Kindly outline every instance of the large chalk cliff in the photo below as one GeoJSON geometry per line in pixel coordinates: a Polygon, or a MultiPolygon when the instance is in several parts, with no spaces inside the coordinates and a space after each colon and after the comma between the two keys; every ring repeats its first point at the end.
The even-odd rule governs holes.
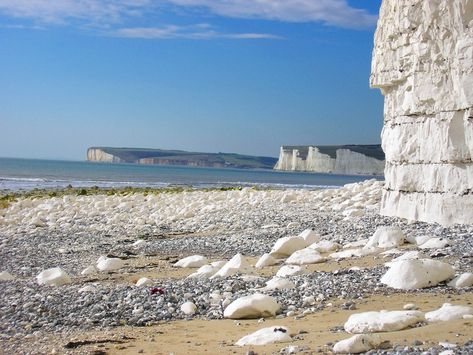
{"type": "Polygon", "coordinates": [[[281,147],[278,161],[274,168],[275,170],[300,171],[324,173],[345,174],[378,175],[382,175],[384,170],[384,155],[379,145],[374,145],[370,146],[285,146],[281,147]]]}
{"type": "Polygon", "coordinates": [[[380,88],[385,97],[384,124],[382,135],[382,145],[386,155],[386,166],[385,173],[386,185],[382,201],[381,214],[448,225],[456,223],[473,224],[473,0],[383,0],[376,34],[372,63],[371,87],[380,88]]]}

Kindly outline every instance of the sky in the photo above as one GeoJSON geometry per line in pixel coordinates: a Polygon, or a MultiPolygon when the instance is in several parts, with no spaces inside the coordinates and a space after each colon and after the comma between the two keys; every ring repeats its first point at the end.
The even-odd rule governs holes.
{"type": "Polygon", "coordinates": [[[138,147],[210,152],[228,152],[277,157],[281,145],[375,144],[380,142],[383,110],[383,99],[379,91],[368,88],[374,32],[381,0],[53,0],[0,0],[0,157],[11,157],[84,160],[89,146],[138,147]]]}

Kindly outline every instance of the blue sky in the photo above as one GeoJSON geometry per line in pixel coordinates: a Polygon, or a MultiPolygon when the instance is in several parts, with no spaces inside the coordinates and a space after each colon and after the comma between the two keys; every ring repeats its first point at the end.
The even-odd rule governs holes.
{"type": "Polygon", "coordinates": [[[383,96],[368,86],[373,38],[380,0],[164,0],[0,0],[0,156],[83,160],[88,146],[145,147],[210,152],[233,152],[257,155],[277,156],[280,145],[379,143],[382,124],[383,96]]]}

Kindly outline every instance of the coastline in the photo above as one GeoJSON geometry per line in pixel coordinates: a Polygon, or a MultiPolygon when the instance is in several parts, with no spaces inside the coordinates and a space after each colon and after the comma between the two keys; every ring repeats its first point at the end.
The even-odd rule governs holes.
{"type": "MultiPolygon", "coordinates": [[[[444,283],[418,291],[395,290],[380,283],[380,279],[393,255],[376,254],[343,259],[330,257],[330,252],[322,253],[327,261],[305,266],[307,273],[288,277],[297,286],[292,289],[266,291],[282,305],[278,316],[259,323],[258,319],[237,321],[223,319],[223,302],[254,293],[273,277],[281,265],[251,270],[252,278],[236,275],[216,279],[186,278],[197,269],[172,267],[180,258],[196,254],[204,255],[212,262],[229,259],[241,252],[253,267],[259,257],[270,250],[278,238],[295,235],[308,228],[313,228],[324,238],[342,246],[371,237],[379,226],[398,226],[410,238],[426,235],[455,239],[455,243],[442,249],[443,255],[430,257],[455,265],[457,273],[471,270],[473,226],[458,226],[446,228],[436,225],[385,217],[378,214],[382,183],[372,180],[336,189],[317,190],[236,188],[201,190],[171,189],[158,191],[135,189],[114,191],[98,189],[80,195],[81,190],[63,190],[53,197],[50,190],[16,196],[0,212],[0,271],[9,271],[16,280],[0,282],[0,293],[4,295],[0,311],[1,350],[5,353],[28,353],[33,347],[37,353],[57,353],[102,351],[106,353],[181,353],[198,352],[244,353],[249,349],[259,353],[272,353],[293,344],[310,353],[331,351],[334,342],[349,336],[341,327],[350,314],[368,310],[401,309],[404,304],[415,302],[423,312],[435,310],[443,303],[465,304],[473,302],[472,288],[454,289],[444,283]],[[242,348],[233,345],[235,341],[252,331],[268,325],[289,326],[294,342],[242,348]],[[50,267],[61,267],[72,277],[72,284],[57,287],[37,285],[36,274],[50,267]],[[126,265],[120,270],[81,275],[82,270],[94,264],[102,254],[123,259],[126,265]],[[197,313],[191,317],[181,312],[180,305],[190,298],[197,306],[197,313]],[[69,341],[109,339],[102,343],[90,344],[71,349],[65,347],[69,341]],[[137,287],[134,283],[142,277],[153,280],[149,287],[137,287]],[[164,295],[149,295],[150,287],[164,288],[164,295]],[[94,292],[79,292],[85,286],[93,286],[94,292]],[[308,305],[306,298],[311,296],[318,299],[308,305]]],[[[383,335],[393,346],[386,351],[405,350],[411,352],[442,348],[438,341],[456,342],[457,350],[472,351],[470,319],[443,323],[435,332],[436,326],[424,324],[401,332],[390,332],[383,335]],[[445,339],[436,339],[445,332],[445,339]]],[[[400,252],[418,250],[417,245],[407,243],[399,247],[400,252]]],[[[427,257],[436,253],[434,249],[423,251],[427,257]]]]}

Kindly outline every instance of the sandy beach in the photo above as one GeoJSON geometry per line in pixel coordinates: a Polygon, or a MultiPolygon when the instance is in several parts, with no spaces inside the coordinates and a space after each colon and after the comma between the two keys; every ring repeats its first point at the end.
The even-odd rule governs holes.
{"type": "MultiPolygon", "coordinates": [[[[130,191],[111,194],[105,190],[78,192],[63,191],[54,195],[18,196],[9,200],[0,211],[0,272],[8,272],[12,280],[0,281],[0,349],[4,354],[23,353],[168,354],[203,353],[212,354],[331,353],[335,343],[352,336],[343,327],[350,315],[369,311],[402,310],[406,304],[413,304],[422,314],[436,310],[445,303],[471,307],[473,300],[472,287],[458,288],[446,285],[451,278],[419,290],[394,289],[380,281],[388,269],[385,263],[407,252],[419,251],[421,257],[452,265],[456,275],[472,271],[473,227],[458,225],[447,228],[436,225],[384,217],[378,214],[382,182],[371,180],[337,189],[313,190],[225,189],[148,192],[130,191]],[[299,273],[280,277],[291,282],[292,287],[271,289],[266,285],[287,262],[288,257],[274,253],[275,264],[260,268],[254,267],[263,254],[270,252],[280,238],[295,238],[310,227],[317,239],[331,242],[329,250],[320,251],[321,261],[299,265],[299,273]],[[281,306],[274,315],[249,319],[224,319],[224,311],[234,300],[260,292],[273,298],[281,306]],[[238,254],[247,266],[221,278],[197,273],[198,267],[174,267],[177,261],[190,255],[202,255],[210,269],[218,261],[228,261],[238,254]],[[239,339],[263,327],[288,327],[291,342],[264,345],[235,346],[239,339]],[[399,246],[366,249],[366,245],[378,228],[383,226],[398,227],[406,237],[399,246]],[[37,277],[45,269],[60,267],[71,278],[67,284],[60,286],[39,285],[37,277]],[[120,259],[122,263],[118,269],[99,271],[97,261],[101,258],[120,259]],[[442,247],[423,248],[414,241],[423,236],[446,241],[442,247]],[[186,314],[180,307],[187,301],[195,305],[195,312],[186,314]],[[135,286],[144,276],[149,279],[144,286],[135,286]]],[[[382,348],[371,353],[438,353],[445,351],[468,354],[473,350],[473,320],[467,316],[441,322],[420,321],[399,331],[377,332],[383,343],[382,348]]],[[[212,271],[218,272],[223,262],[212,271]]]]}

